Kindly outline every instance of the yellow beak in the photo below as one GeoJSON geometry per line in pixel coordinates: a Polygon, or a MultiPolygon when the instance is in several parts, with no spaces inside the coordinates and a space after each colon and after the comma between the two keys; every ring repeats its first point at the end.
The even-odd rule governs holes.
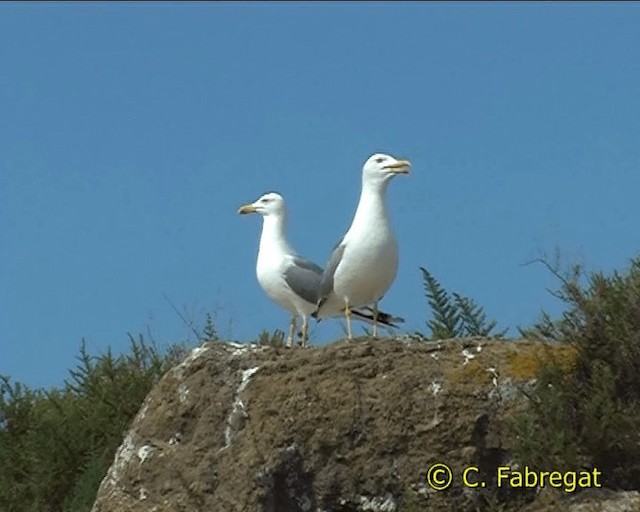
{"type": "Polygon", "coordinates": [[[243,215],[241,214],[246,214],[253,213],[257,211],[254,205],[252,204],[245,204],[239,208],[237,213],[243,215]]]}
{"type": "Polygon", "coordinates": [[[400,174],[410,174],[411,161],[404,159],[400,159],[395,162],[384,167],[392,172],[400,174]]]}

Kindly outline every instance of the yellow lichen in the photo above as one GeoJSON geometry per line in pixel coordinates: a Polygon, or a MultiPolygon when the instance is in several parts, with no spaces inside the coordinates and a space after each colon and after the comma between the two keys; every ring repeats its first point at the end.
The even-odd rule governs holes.
{"type": "Polygon", "coordinates": [[[508,356],[504,372],[505,375],[522,379],[530,379],[536,377],[542,368],[550,364],[554,364],[560,367],[564,371],[568,373],[572,371],[575,367],[577,356],[577,351],[573,346],[565,345],[538,344],[528,346],[526,350],[516,350],[508,356]]]}
{"type": "Polygon", "coordinates": [[[458,383],[475,385],[480,384],[487,384],[491,383],[492,376],[488,370],[487,372],[487,365],[477,359],[473,359],[466,364],[461,364],[448,372],[447,373],[447,378],[451,381],[458,383]]]}
{"type": "Polygon", "coordinates": [[[550,364],[557,364],[566,374],[574,370],[577,358],[577,350],[572,346],[565,344],[551,344],[547,343],[522,341],[523,342],[504,342],[500,348],[494,345],[490,358],[484,351],[477,354],[475,358],[459,365],[446,372],[447,379],[456,383],[478,385],[490,384],[494,376],[493,370],[502,378],[507,377],[521,381],[535,378],[544,367],[550,364]]]}

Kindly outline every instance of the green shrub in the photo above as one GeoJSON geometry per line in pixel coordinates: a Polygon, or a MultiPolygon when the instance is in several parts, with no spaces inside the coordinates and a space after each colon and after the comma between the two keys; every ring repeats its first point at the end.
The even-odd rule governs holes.
{"type": "Polygon", "coordinates": [[[4,512],[78,512],[90,510],[98,487],[108,468],[125,431],[150,389],[167,370],[184,357],[184,348],[174,346],[165,354],[161,354],[153,344],[149,344],[140,336],[137,340],[130,335],[130,353],[115,357],[111,352],[95,357],[89,355],[83,341],[78,358],[79,362],[62,389],[33,390],[19,383],[12,383],[8,377],[0,377],[0,509],[4,512]]]}
{"type": "Polygon", "coordinates": [[[568,373],[557,367],[549,367],[540,375],[536,387],[530,395],[530,410],[518,419],[515,425],[519,438],[518,455],[521,461],[545,469],[579,469],[583,466],[600,469],[605,486],[633,489],[640,488],[640,258],[635,258],[626,273],[613,272],[609,277],[597,271],[586,277],[578,265],[563,275],[547,265],[562,281],[561,290],[555,294],[568,305],[560,320],[553,321],[546,314],[532,329],[522,331],[526,335],[573,344],[577,351],[575,370],[568,373]]]}
{"type": "Polygon", "coordinates": [[[272,332],[266,330],[262,330],[259,334],[256,343],[261,346],[269,346],[273,347],[280,348],[285,346],[285,333],[281,330],[277,329],[272,332]]]}
{"type": "Polygon", "coordinates": [[[210,313],[207,313],[205,319],[205,325],[203,329],[202,333],[199,337],[201,343],[208,342],[220,341],[220,339],[213,317],[210,313]]]}

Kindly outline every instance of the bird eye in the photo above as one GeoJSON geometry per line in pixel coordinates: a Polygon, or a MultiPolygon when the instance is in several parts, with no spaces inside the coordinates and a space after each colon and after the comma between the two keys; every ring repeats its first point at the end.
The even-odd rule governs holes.
{"type": "Polygon", "coordinates": [[[379,157],[375,160],[377,164],[381,163],[386,159],[383,157],[379,157]]]}

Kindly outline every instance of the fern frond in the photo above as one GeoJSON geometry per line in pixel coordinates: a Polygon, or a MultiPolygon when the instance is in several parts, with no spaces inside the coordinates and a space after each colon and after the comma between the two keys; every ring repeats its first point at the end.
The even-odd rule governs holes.
{"type": "Polygon", "coordinates": [[[452,294],[459,312],[459,316],[461,320],[462,336],[467,337],[472,337],[476,336],[502,338],[507,333],[507,328],[502,331],[492,334],[497,324],[496,320],[487,321],[487,318],[483,308],[472,299],[453,292],[452,294]]]}
{"type": "Polygon", "coordinates": [[[453,291],[450,295],[431,274],[423,267],[419,267],[423,275],[423,283],[427,300],[432,312],[433,318],[426,323],[432,333],[426,339],[442,339],[458,337],[473,337],[478,336],[483,337],[504,338],[508,329],[493,333],[497,323],[494,319],[488,322],[484,309],[473,300],[453,291]]]}
{"type": "Polygon", "coordinates": [[[457,309],[444,288],[439,283],[424,267],[419,267],[423,274],[423,283],[428,303],[432,311],[433,318],[426,323],[431,332],[430,339],[444,339],[456,337],[459,333],[459,328],[460,318],[457,309]]]}
{"type": "Polygon", "coordinates": [[[205,324],[200,342],[216,341],[220,340],[218,332],[213,318],[210,313],[206,313],[206,317],[205,324]]]}

